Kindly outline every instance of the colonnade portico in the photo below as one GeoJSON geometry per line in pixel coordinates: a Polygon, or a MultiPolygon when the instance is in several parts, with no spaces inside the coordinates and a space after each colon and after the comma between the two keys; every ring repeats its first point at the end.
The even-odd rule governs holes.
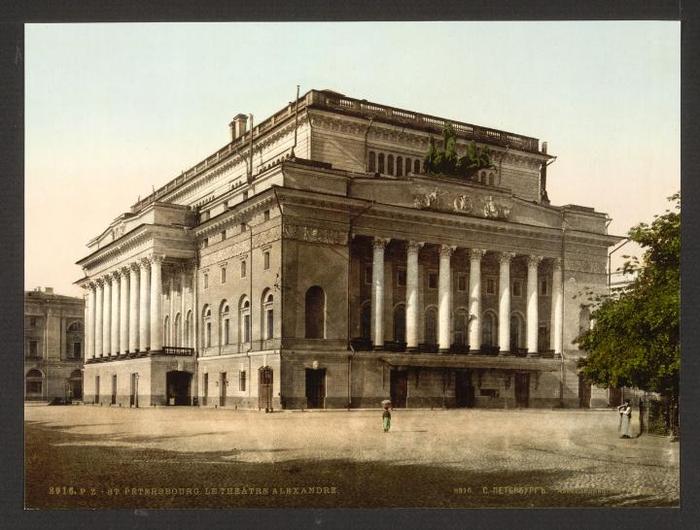
{"type": "Polygon", "coordinates": [[[163,256],[153,255],[104,274],[87,282],[87,300],[85,329],[86,343],[86,359],[115,356],[128,353],[163,350],[162,287],[162,270],[163,256]]]}
{"type": "MultiPolygon", "coordinates": [[[[419,274],[418,259],[420,250],[427,242],[410,240],[406,242],[406,286],[405,305],[406,317],[405,336],[407,352],[417,351],[419,346],[419,274]]],[[[452,297],[452,256],[458,247],[442,244],[439,248],[438,293],[438,330],[437,337],[439,353],[448,353],[451,347],[452,297]]],[[[374,237],[372,247],[371,334],[373,348],[380,351],[384,346],[384,312],[385,270],[384,253],[390,238],[374,237]]],[[[479,353],[481,345],[482,325],[482,292],[481,271],[482,261],[488,249],[470,247],[468,251],[469,267],[468,304],[468,337],[471,354],[479,353]]],[[[497,255],[499,264],[498,313],[498,341],[499,355],[509,355],[511,347],[510,319],[511,315],[511,264],[517,253],[498,251],[497,255]]],[[[539,322],[538,301],[539,293],[538,289],[539,267],[544,257],[535,255],[525,255],[527,266],[526,299],[526,347],[528,355],[536,355],[538,351],[538,328],[539,322]]],[[[563,301],[561,259],[549,258],[553,263],[550,338],[550,349],[559,357],[562,351],[563,301]]]]}

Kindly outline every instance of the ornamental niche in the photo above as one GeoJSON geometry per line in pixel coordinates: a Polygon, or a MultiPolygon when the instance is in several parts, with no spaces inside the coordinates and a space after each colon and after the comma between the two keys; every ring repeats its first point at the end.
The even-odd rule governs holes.
{"type": "Polygon", "coordinates": [[[491,195],[481,196],[479,195],[473,196],[465,194],[445,192],[440,193],[436,189],[427,193],[413,194],[413,201],[414,207],[419,209],[440,211],[463,214],[487,218],[498,219],[508,219],[512,210],[512,206],[509,201],[495,198],[491,195]]]}

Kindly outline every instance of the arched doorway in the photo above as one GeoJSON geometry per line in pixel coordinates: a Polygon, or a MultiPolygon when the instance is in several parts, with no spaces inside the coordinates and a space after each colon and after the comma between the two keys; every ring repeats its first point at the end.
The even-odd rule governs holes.
{"type": "Polygon", "coordinates": [[[305,298],[305,337],[312,339],[321,339],[325,338],[325,315],[326,311],[325,304],[325,294],[322,288],[318,286],[312,286],[307,290],[305,298]]]}
{"type": "Polygon", "coordinates": [[[272,396],[273,390],[273,371],[271,367],[267,366],[262,366],[258,372],[258,385],[259,409],[263,409],[267,412],[273,410],[272,396]]]}
{"type": "Polygon", "coordinates": [[[83,378],[81,370],[73,370],[68,379],[68,391],[69,393],[68,398],[72,400],[82,400],[83,394],[83,378]]]}
{"type": "Polygon", "coordinates": [[[169,371],[166,375],[167,405],[191,405],[191,385],[192,375],[190,372],[182,371],[169,371]]]}
{"type": "Polygon", "coordinates": [[[39,400],[43,399],[43,373],[36,369],[32,369],[27,372],[25,379],[25,399],[30,400],[39,400]]]}
{"type": "MultiPolygon", "coordinates": [[[[461,349],[467,346],[467,335],[468,317],[465,309],[458,309],[454,314],[454,344],[461,349]]],[[[472,347],[476,348],[476,345],[472,347]]]]}

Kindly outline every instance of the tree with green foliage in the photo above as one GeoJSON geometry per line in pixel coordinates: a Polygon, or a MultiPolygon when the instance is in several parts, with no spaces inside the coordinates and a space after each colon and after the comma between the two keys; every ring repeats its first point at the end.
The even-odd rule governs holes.
{"type": "Polygon", "coordinates": [[[591,299],[597,305],[592,314],[593,327],[577,338],[580,347],[589,354],[578,363],[584,374],[592,382],[608,387],[629,386],[660,393],[677,403],[679,389],[680,343],[680,192],[669,198],[674,204],[674,208],[655,218],[651,224],[641,223],[629,230],[628,237],[645,249],[641,263],[635,258],[629,258],[622,268],[625,273],[636,273],[635,279],[626,287],[612,294],[591,299]]]}
{"type": "Polygon", "coordinates": [[[457,137],[451,125],[447,124],[443,131],[443,144],[442,149],[437,149],[434,139],[431,138],[428,152],[425,158],[426,165],[428,173],[439,174],[467,179],[472,178],[479,170],[493,167],[490,150],[486,147],[482,148],[477,146],[473,141],[468,145],[466,153],[463,157],[459,157],[457,150],[457,137]]]}

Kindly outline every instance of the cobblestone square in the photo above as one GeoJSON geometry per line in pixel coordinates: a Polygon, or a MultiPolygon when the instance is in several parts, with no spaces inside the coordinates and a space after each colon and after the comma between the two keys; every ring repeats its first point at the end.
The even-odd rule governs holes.
{"type": "MultiPolygon", "coordinates": [[[[679,444],[653,435],[621,440],[617,431],[617,413],[606,410],[394,410],[390,433],[383,433],[380,410],[259,413],[179,407],[128,409],[90,406],[26,406],[25,411],[27,507],[132,507],[155,508],[224,507],[379,507],[676,506],[679,502],[679,444]]],[[[639,427],[635,418],[631,431],[635,437],[639,427]]]]}

